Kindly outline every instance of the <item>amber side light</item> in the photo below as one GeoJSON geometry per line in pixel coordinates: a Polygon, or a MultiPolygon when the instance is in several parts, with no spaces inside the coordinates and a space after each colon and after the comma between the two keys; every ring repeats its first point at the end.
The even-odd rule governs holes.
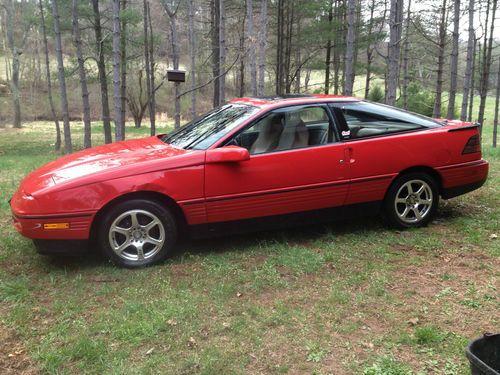
{"type": "Polygon", "coordinates": [[[481,152],[481,146],[480,142],[479,135],[475,135],[471,137],[470,137],[467,142],[462,152],[462,154],[468,154],[481,152]]]}
{"type": "Polygon", "coordinates": [[[43,224],[43,226],[44,230],[63,229],[69,229],[69,223],[45,223],[47,224],[43,224]]]}

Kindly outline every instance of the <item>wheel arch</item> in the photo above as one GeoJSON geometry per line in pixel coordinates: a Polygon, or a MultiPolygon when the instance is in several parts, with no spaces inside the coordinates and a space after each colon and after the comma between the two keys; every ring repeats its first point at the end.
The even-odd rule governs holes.
{"type": "Polygon", "coordinates": [[[163,205],[170,209],[176,220],[178,225],[178,231],[184,231],[187,226],[187,222],[180,206],[170,197],[161,193],[153,191],[137,191],[131,192],[119,196],[106,203],[103,207],[101,207],[94,217],[90,230],[90,238],[93,242],[97,240],[98,229],[100,223],[110,208],[119,203],[132,199],[145,199],[153,201],[163,205]]]}
{"type": "Polygon", "coordinates": [[[385,194],[384,199],[386,198],[390,188],[397,179],[402,176],[407,174],[414,173],[423,173],[427,174],[432,177],[435,181],[438,189],[439,195],[441,195],[442,189],[442,178],[438,171],[437,171],[431,167],[427,166],[414,166],[405,169],[401,171],[394,177],[385,194]]]}

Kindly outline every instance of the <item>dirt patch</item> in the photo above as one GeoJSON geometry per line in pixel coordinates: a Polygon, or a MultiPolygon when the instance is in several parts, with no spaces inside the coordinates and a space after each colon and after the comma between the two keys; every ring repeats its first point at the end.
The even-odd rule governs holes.
{"type": "Polygon", "coordinates": [[[42,372],[35,363],[26,353],[26,349],[20,337],[12,330],[0,323],[0,373],[4,375],[30,375],[41,374],[42,372]]]}

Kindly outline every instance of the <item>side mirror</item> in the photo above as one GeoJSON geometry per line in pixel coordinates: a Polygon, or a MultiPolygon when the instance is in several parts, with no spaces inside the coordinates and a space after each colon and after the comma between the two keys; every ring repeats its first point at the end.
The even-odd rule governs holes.
{"type": "Polygon", "coordinates": [[[237,146],[228,146],[209,150],[206,153],[206,163],[217,163],[236,162],[240,162],[245,161],[250,159],[249,151],[245,148],[237,146]]]}

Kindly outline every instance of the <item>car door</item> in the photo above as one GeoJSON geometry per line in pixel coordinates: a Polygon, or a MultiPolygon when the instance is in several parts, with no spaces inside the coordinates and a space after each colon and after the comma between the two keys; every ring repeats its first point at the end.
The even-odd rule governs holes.
{"type": "Polygon", "coordinates": [[[433,145],[438,138],[432,136],[432,132],[424,132],[438,125],[430,119],[391,107],[367,102],[355,102],[330,104],[341,130],[341,135],[346,147],[347,159],[350,166],[351,183],[346,205],[368,202],[382,201],[393,179],[401,171],[413,166],[431,165],[436,156],[429,150],[442,149],[433,145]]]}
{"type": "Polygon", "coordinates": [[[235,163],[223,163],[207,164],[205,168],[205,185],[206,209],[208,222],[228,221],[298,212],[343,205],[348,192],[349,172],[348,165],[344,161],[344,145],[338,142],[332,117],[326,105],[309,105],[288,107],[269,112],[247,126],[244,130],[227,141],[223,145],[237,145],[248,148],[251,155],[249,160],[235,163]]]}

